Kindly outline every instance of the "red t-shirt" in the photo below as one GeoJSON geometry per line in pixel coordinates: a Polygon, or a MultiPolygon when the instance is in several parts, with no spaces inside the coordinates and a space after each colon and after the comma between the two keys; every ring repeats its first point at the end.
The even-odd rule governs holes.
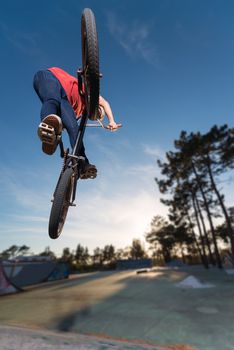
{"type": "Polygon", "coordinates": [[[64,89],[66,93],[68,100],[70,103],[78,118],[82,115],[82,111],[83,112],[85,107],[84,98],[79,95],[78,90],[78,80],[60,68],[54,67],[48,69],[59,81],[64,89]]]}

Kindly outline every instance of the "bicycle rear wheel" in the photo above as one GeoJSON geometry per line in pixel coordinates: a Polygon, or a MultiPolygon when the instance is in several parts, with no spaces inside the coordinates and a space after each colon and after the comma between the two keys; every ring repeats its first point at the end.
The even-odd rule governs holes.
{"type": "Polygon", "coordinates": [[[54,195],[54,198],[51,210],[49,222],[49,234],[50,238],[55,239],[59,237],[62,231],[66,218],[70,203],[72,193],[73,169],[68,167],[61,176],[54,195]]]}
{"type": "Polygon", "coordinates": [[[86,104],[86,111],[89,119],[94,120],[98,117],[99,94],[100,86],[99,61],[99,55],[98,40],[96,26],[95,18],[93,13],[91,9],[85,8],[82,14],[81,23],[81,31],[82,53],[82,68],[84,76],[84,81],[86,104]]]}

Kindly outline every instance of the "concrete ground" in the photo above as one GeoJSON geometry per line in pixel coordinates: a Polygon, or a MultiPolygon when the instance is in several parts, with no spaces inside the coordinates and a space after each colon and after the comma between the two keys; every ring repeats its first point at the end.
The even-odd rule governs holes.
{"type": "MultiPolygon", "coordinates": [[[[76,278],[47,284],[27,289],[28,291],[14,295],[5,296],[0,299],[0,326],[17,326],[49,331],[56,331],[64,336],[81,334],[102,337],[102,347],[97,344],[93,347],[85,347],[82,349],[110,349],[110,338],[112,346],[121,346],[114,342],[121,340],[122,347],[113,347],[113,349],[147,349],[148,344],[152,344],[151,348],[158,349],[163,346],[179,344],[186,344],[200,350],[233,350],[234,338],[234,300],[233,295],[234,277],[216,269],[211,269],[207,271],[201,267],[193,267],[184,269],[158,269],[152,272],[138,274],[134,271],[114,272],[102,272],[84,275],[80,275],[76,278]],[[176,284],[191,275],[197,278],[202,282],[213,284],[213,288],[198,289],[183,287],[177,287],[176,284]],[[125,343],[130,341],[135,343],[125,343]]],[[[4,349],[15,349],[12,346],[4,349]]],[[[179,349],[186,349],[182,345],[179,349]]]]}
{"type": "Polygon", "coordinates": [[[0,326],[0,334],[1,344],[0,346],[1,350],[14,350],[12,349],[35,350],[178,350],[194,350],[194,348],[188,347],[165,347],[147,344],[143,342],[139,344],[134,342],[117,340],[112,338],[99,337],[70,333],[56,333],[43,330],[24,329],[16,327],[12,327],[0,326]]]}

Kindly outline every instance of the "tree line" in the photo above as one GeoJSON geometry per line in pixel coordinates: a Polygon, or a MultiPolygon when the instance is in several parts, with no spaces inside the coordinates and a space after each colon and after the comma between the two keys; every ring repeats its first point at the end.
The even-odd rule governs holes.
{"type": "MultiPolygon", "coordinates": [[[[148,254],[146,250],[142,241],[138,239],[133,239],[131,246],[125,248],[117,249],[111,244],[109,245],[105,245],[103,248],[97,247],[90,254],[88,247],[85,247],[80,244],[77,245],[76,249],[72,250],[68,247],[65,247],[62,252],[61,256],[58,257],[53,251],[51,251],[50,247],[46,247],[46,249],[36,255],[40,257],[48,257],[59,262],[64,262],[68,264],[71,270],[78,271],[91,271],[99,269],[114,269],[116,266],[118,260],[131,259],[138,259],[147,258],[148,254]]],[[[27,257],[31,257],[35,256],[30,247],[23,245],[21,246],[13,245],[8,248],[4,250],[0,253],[0,260],[20,260],[21,256],[27,257]]]]}
{"type": "Polygon", "coordinates": [[[178,140],[174,141],[175,150],[166,153],[166,161],[157,160],[162,177],[155,179],[160,192],[164,196],[160,201],[168,207],[168,221],[160,216],[156,216],[152,219],[150,232],[146,233],[146,240],[150,243],[155,255],[160,253],[166,262],[170,261],[175,250],[184,259],[186,255],[191,258],[197,257],[207,269],[210,264],[222,268],[224,255],[228,255],[230,261],[234,264],[234,243],[233,214],[226,204],[221,185],[221,180],[226,172],[233,169],[234,147],[234,128],[229,128],[226,124],[219,127],[215,125],[206,133],[197,132],[197,133],[182,131],[178,140]],[[217,225],[217,219],[222,222],[217,225]]]}

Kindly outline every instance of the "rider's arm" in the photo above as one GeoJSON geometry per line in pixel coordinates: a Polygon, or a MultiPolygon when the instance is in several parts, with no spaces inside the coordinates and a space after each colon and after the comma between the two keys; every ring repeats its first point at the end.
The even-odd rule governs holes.
{"type": "Polygon", "coordinates": [[[115,122],[113,114],[109,103],[101,96],[99,98],[99,105],[101,105],[104,109],[107,117],[109,121],[108,129],[114,130],[119,128],[123,125],[122,124],[118,124],[115,122]]]}

